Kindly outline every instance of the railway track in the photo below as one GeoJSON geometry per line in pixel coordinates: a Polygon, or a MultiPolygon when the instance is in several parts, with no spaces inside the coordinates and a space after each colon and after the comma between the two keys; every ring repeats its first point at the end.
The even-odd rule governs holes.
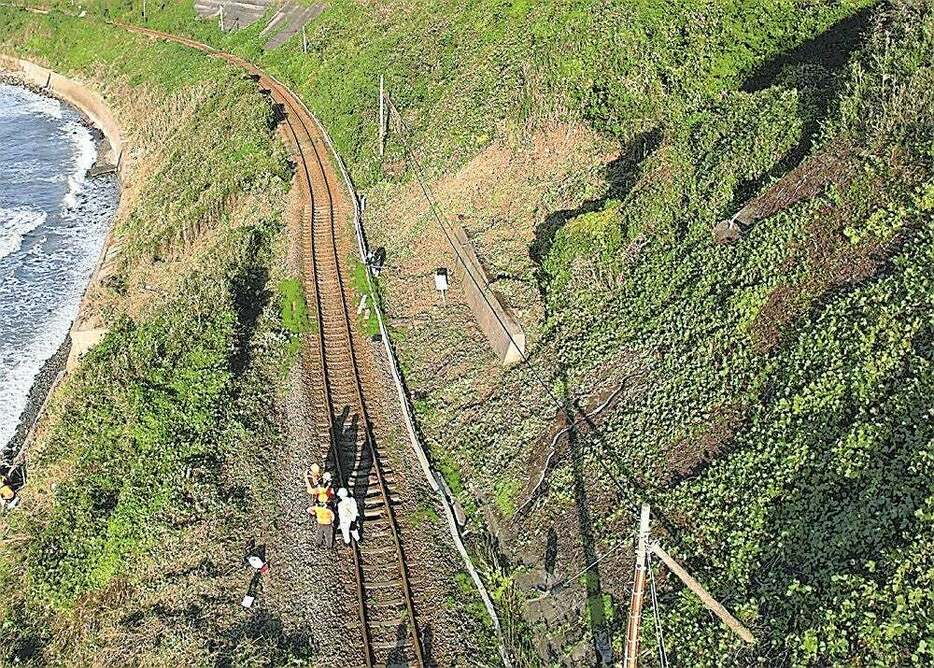
{"type": "Polygon", "coordinates": [[[263,90],[267,91],[279,108],[286,135],[293,148],[300,183],[305,200],[305,290],[316,311],[319,365],[327,420],[327,433],[321,437],[328,440],[340,483],[357,499],[362,517],[362,542],[352,548],[364,664],[369,668],[380,666],[425,665],[413,597],[391,491],[394,473],[379,457],[354,344],[354,325],[340,258],[338,219],[345,213],[346,201],[327,161],[328,152],[316,122],[300,100],[287,88],[246,61],[190,39],[135,26],[122,25],[127,30],[189,46],[225,60],[246,70],[263,90]]]}

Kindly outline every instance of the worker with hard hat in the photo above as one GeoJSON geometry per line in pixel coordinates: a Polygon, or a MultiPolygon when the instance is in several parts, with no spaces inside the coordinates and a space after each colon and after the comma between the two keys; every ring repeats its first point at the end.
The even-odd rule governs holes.
{"type": "Polygon", "coordinates": [[[310,469],[305,472],[304,479],[306,486],[307,493],[312,496],[316,496],[315,488],[319,487],[321,479],[321,471],[320,466],[316,463],[311,465],[310,469]]]}
{"type": "Polygon", "coordinates": [[[0,507],[11,509],[17,505],[19,499],[11,481],[4,477],[0,481],[0,507]]]}
{"type": "Polygon", "coordinates": [[[335,517],[334,512],[330,509],[326,503],[315,502],[312,506],[309,507],[307,512],[315,518],[316,524],[316,546],[319,547],[323,546],[329,548],[333,547],[333,539],[334,533],[333,524],[335,517]]]}
{"type": "Polygon", "coordinates": [[[325,472],[322,478],[322,482],[319,488],[318,497],[318,501],[323,503],[332,504],[335,498],[335,494],[332,482],[332,476],[330,472],[325,472]]]}

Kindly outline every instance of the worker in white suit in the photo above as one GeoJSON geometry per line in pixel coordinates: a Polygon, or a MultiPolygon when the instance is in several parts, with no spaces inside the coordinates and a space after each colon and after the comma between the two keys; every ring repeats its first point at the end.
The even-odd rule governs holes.
{"type": "Polygon", "coordinates": [[[354,540],[359,542],[360,538],[359,531],[359,514],[357,502],[353,497],[349,495],[347,489],[342,487],[338,490],[337,495],[339,499],[337,506],[338,513],[339,527],[345,544],[350,544],[351,535],[354,540]]]}

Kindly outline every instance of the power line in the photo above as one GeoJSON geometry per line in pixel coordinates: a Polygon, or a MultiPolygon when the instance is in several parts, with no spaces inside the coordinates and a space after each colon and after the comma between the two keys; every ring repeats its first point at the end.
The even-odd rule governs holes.
{"type": "MultiPolygon", "coordinates": [[[[400,139],[405,152],[415,168],[413,172],[421,190],[429,205],[429,209],[445,236],[455,254],[465,268],[465,272],[478,290],[499,324],[519,353],[523,362],[546,393],[555,403],[559,410],[563,410],[568,417],[573,413],[581,418],[570,420],[572,428],[582,421],[590,426],[597,435],[604,436],[602,430],[590,421],[586,413],[569,398],[564,400],[556,394],[531,363],[529,356],[524,352],[510,332],[490,301],[483,286],[477,280],[451,237],[438,206],[424,178],[424,171],[419,160],[403,135],[400,133],[400,139]]],[[[621,492],[625,492],[626,488],[608,468],[605,462],[598,458],[598,462],[604,471],[621,492]]],[[[411,131],[390,96],[386,97],[402,128],[406,132],[411,131]]],[[[633,507],[633,514],[636,515],[638,511],[633,507]]]]}
{"type": "Polygon", "coordinates": [[[568,583],[576,579],[596,566],[606,558],[632,540],[632,535],[629,535],[616,543],[602,555],[598,557],[572,576],[568,576],[564,578],[557,583],[547,588],[541,596],[529,600],[532,601],[541,600],[553,592],[562,588],[568,583]]]}
{"type": "MultiPolygon", "coordinates": [[[[522,360],[538,382],[555,402],[559,409],[566,408],[565,403],[556,395],[548,384],[531,364],[529,358],[513,336],[493,305],[486,293],[489,286],[482,286],[469,268],[470,264],[468,260],[464,258],[451,236],[430,190],[424,179],[421,164],[404,137],[400,136],[401,141],[407,155],[415,167],[414,172],[417,181],[429,205],[430,211],[437,222],[458,259],[465,268],[465,272],[480,293],[484,301],[492,312],[496,320],[520,355],[522,360]]],[[[404,131],[408,132],[409,128],[391,98],[387,97],[391,107],[394,111],[404,131]]]]}
{"type": "Polygon", "coordinates": [[[651,552],[647,552],[647,567],[649,574],[650,592],[658,653],[661,668],[668,668],[667,653],[664,640],[659,611],[654,572],[652,568],[652,563],[651,552]]]}

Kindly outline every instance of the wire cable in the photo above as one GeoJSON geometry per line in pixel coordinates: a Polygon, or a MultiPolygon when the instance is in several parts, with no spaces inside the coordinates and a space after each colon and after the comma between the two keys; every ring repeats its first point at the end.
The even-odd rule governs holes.
{"type": "Polygon", "coordinates": [[[649,575],[650,591],[656,637],[660,666],[663,668],[668,668],[667,652],[665,646],[659,611],[655,578],[652,566],[651,551],[646,553],[646,565],[649,575]]]}
{"type": "MultiPolygon", "coordinates": [[[[424,171],[419,160],[401,132],[399,136],[406,155],[414,167],[413,172],[421,190],[428,203],[430,212],[438,224],[457,258],[466,269],[466,273],[477,289],[511,342],[515,346],[527,368],[560,410],[564,410],[571,423],[570,427],[575,427],[581,422],[587,423],[597,435],[604,436],[603,432],[589,420],[585,412],[572,400],[559,397],[531,363],[530,359],[518,344],[500,317],[486,293],[488,286],[482,286],[470,270],[469,265],[452,239],[443,216],[424,177],[424,171]],[[570,420],[572,412],[576,417],[570,420]]],[[[410,132],[409,128],[392,99],[387,95],[390,111],[394,111],[403,131],[410,132]]],[[[600,465],[621,492],[625,492],[626,488],[608,468],[605,461],[598,459],[600,465]]],[[[633,516],[638,516],[638,507],[632,507],[633,516]]]]}

